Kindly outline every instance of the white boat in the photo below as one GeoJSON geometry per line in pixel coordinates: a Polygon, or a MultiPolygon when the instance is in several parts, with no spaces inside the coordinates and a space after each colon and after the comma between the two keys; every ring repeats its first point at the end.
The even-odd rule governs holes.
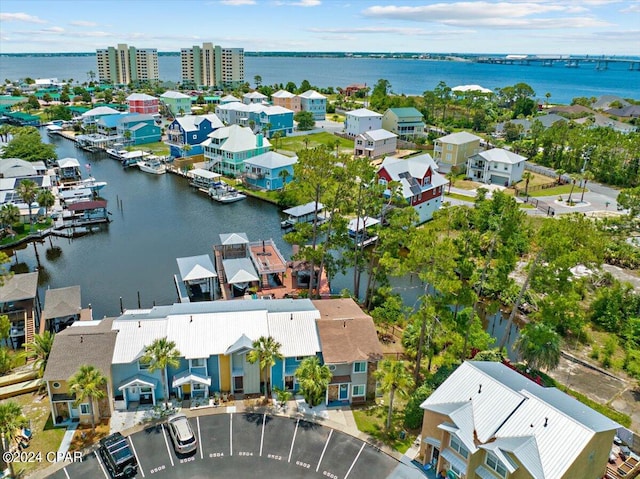
{"type": "Polygon", "coordinates": [[[135,151],[126,152],[121,159],[122,166],[126,168],[132,166],[137,165],[138,161],[143,161],[151,153],[137,150],[135,151]]]}
{"type": "Polygon", "coordinates": [[[107,148],[106,153],[113,158],[117,159],[118,160],[122,160],[124,156],[129,152],[125,149],[107,148]]]}
{"type": "Polygon", "coordinates": [[[230,203],[242,200],[247,197],[234,188],[221,181],[215,186],[212,186],[209,190],[209,196],[213,199],[219,202],[224,203],[230,203]]]}
{"type": "Polygon", "coordinates": [[[107,182],[101,181],[96,181],[96,178],[90,177],[80,181],[78,186],[81,188],[86,188],[91,189],[92,193],[96,193],[107,185],[107,182]]]}
{"type": "Polygon", "coordinates": [[[156,156],[150,156],[147,158],[137,162],[137,165],[141,171],[153,174],[158,174],[158,175],[166,173],[166,164],[162,162],[160,158],[156,156]]]}

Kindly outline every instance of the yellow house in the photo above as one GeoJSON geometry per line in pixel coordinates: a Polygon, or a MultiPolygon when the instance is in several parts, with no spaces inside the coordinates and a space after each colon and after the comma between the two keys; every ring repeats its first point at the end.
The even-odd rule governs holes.
{"type": "Polygon", "coordinates": [[[420,450],[422,463],[450,478],[471,479],[599,479],[605,475],[607,462],[618,424],[555,388],[544,388],[503,364],[495,362],[466,361],[421,405],[424,412],[420,450]]]}
{"type": "Polygon", "coordinates": [[[468,158],[480,152],[481,150],[480,143],[482,139],[477,136],[467,132],[459,132],[444,136],[433,141],[434,147],[434,152],[433,156],[438,165],[443,167],[443,171],[449,171],[452,167],[458,172],[466,172],[466,166],[468,158]]]}
{"type": "Polygon", "coordinates": [[[63,331],[55,335],[53,346],[48,359],[44,375],[44,379],[49,397],[53,422],[55,426],[63,426],[73,422],[91,423],[91,408],[88,402],[77,404],[75,395],[69,392],[69,380],[78,370],[83,365],[93,365],[108,379],[105,388],[105,398],[94,402],[93,407],[94,418],[97,423],[101,418],[110,417],[112,410],[110,398],[112,394],[111,373],[111,362],[115,345],[117,331],[111,331],[112,319],[104,319],[99,321],[77,322],[63,331]]]}

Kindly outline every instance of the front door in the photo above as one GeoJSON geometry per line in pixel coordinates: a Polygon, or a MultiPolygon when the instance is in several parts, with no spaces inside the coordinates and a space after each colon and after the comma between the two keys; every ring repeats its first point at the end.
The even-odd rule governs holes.
{"type": "Polygon", "coordinates": [[[239,393],[243,393],[244,388],[243,385],[243,376],[236,376],[233,378],[234,382],[234,392],[239,393]]]}
{"type": "Polygon", "coordinates": [[[340,384],[339,389],[339,399],[342,400],[346,400],[348,399],[349,389],[348,384],[340,384]]]}
{"type": "Polygon", "coordinates": [[[75,407],[73,403],[74,402],[70,402],[68,408],[69,406],[69,414],[71,419],[78,418],[79,416],[79,411],[78,407],[75,407]]]}

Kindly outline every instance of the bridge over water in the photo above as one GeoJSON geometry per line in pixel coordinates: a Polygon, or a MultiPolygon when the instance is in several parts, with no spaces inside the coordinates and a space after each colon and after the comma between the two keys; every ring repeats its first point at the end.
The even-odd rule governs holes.
{"type": "Polygon", "coordinates": [[[478,57],[474,60],[479,63],[485,63],[511,65],[532,65],[534,64],[551,67],[555,65],[560,65],[570,68],[578,68],[582,66],[593,65],[596,70],[607,70],[610,64],[626,64],[629,71],[640,71],[640,59],[634,58],[612,57],[573,56],[561,56],[509,55],[504,56],[486,56],[478,57]]]}

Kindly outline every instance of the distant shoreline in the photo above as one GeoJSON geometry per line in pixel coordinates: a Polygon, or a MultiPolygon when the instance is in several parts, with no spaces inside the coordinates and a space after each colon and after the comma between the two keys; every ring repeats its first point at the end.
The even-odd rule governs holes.
{"type": "MultiPolygon", "coordinates": [[[[483,57],[501,57],[509,55],[505,53],[458,53],[452,52],[448,53],[402,52],[292,52],[282,51],[258,52],[244,51],[245,57],[297,57],[320,58],[350,58],[411,59],[425,59],[451,61],[456,60],[471,60],[483,57]]],[[[0,57],[88,57],[95,56],[96,52],[59,52],[53,53],[37,52],[29,53],[0,53],[0,57]]],[[[521,54],[531,57],[548,57],[553,56],[569,58],[579,57],[616,59],[640,59],[640,56],[632,55],[603,55],[575,54],[568,55],[544,54],[521,54]]],[[[180,57],[180,52],[167,52],[159,51],[158,56],[180,57]]]]}

